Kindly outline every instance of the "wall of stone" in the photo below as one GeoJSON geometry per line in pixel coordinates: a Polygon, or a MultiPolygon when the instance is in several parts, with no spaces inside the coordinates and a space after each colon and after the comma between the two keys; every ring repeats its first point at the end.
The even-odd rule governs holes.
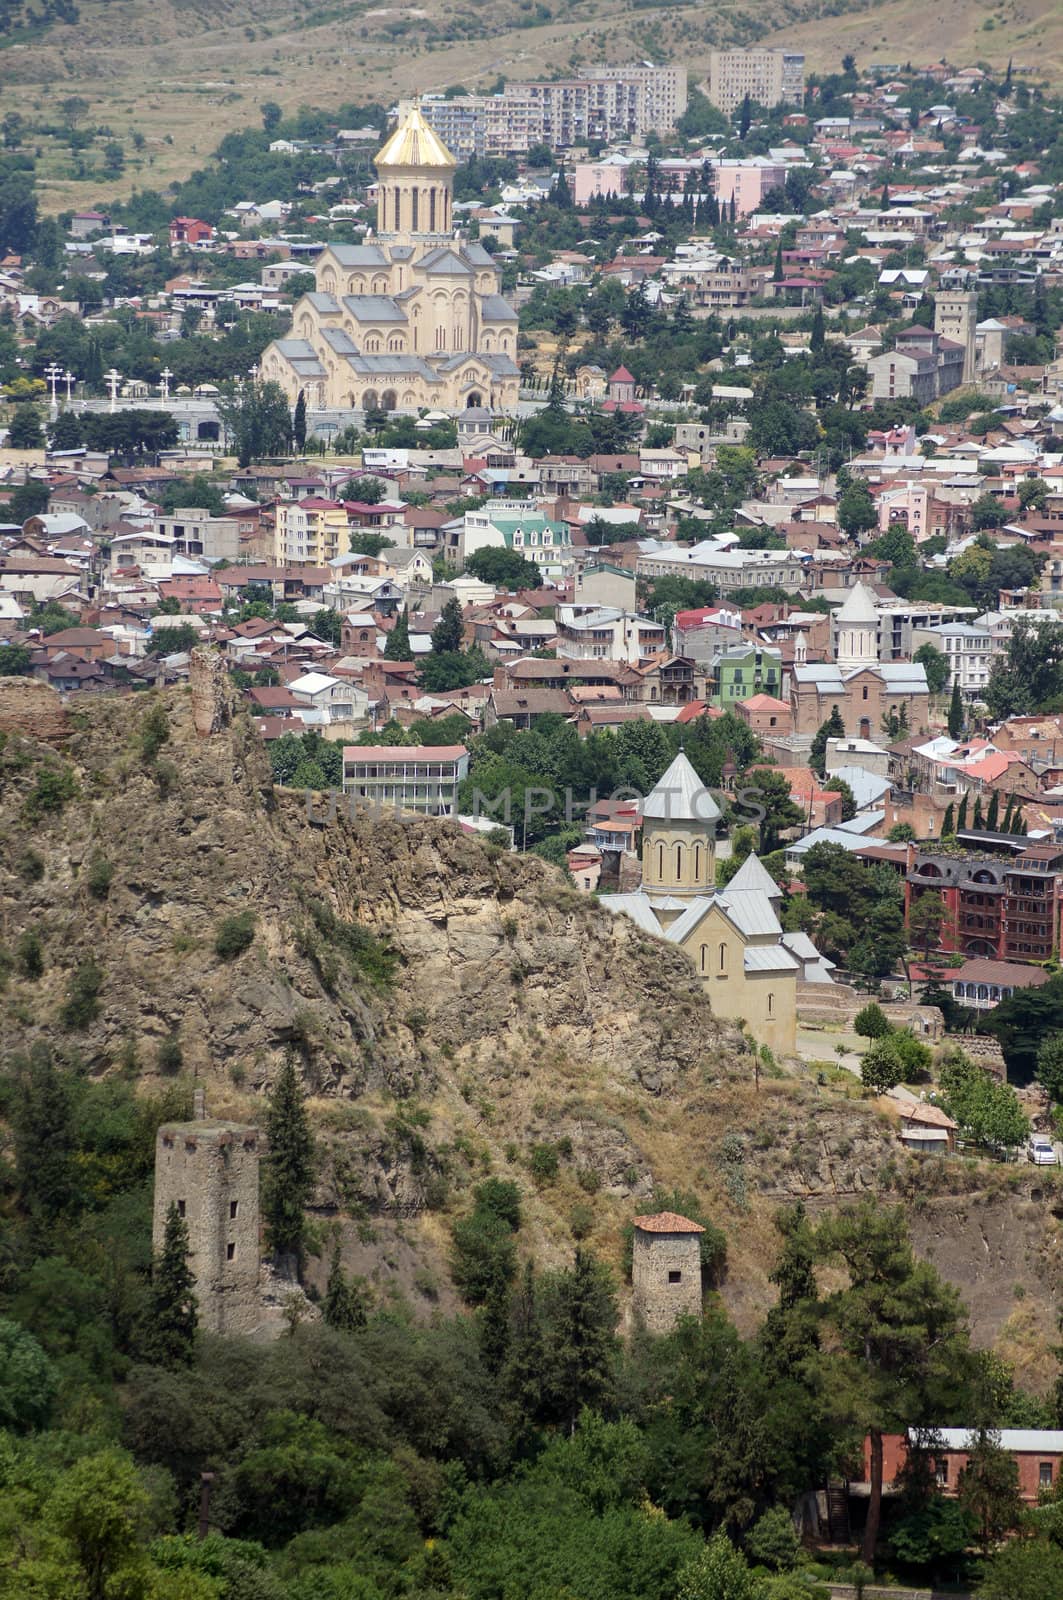
{"type": "Polygon", "coordinates": [[[217,1334],[252,1334],[261,1323],[259,1212],[259,1167],[263,1141],[257,1127],[211,1120],[160,1126],[156,1147],[153,1231],[154,1252],[160,1252],[171,1201],[182,1211],[188,1228],[191,1270],[195,1276],[200,1328],[217,1334]]]}
{"type": "Polygon", "coordinates": [[[75,732],[58,693],[49,685],[27,678],[0,678],[0,732],[19,735],[46,743],[64,742],[75,732]]]}
{"type": "Polygon", "coordinates": [[[203,738],[220,732],[232,721],[232,689],[223,658],[217,649],[198,645],[191,651],[189,659],[189,675],[194,726],[198,735],[203,738]]]}
{"type": "Polygon", "coordinates": [[[682,1315],[701,1316],[702,1303],[700,1252],[700,1236],[696,1234],[657,1234],[645,1233],[636,1228],[634,1234],[632,1273],[635,1311],[650,1331],[662,1333],[670,1330],[682,1315]],[[669,1281],[678,1272],[678,1281],[669,1281]]]}

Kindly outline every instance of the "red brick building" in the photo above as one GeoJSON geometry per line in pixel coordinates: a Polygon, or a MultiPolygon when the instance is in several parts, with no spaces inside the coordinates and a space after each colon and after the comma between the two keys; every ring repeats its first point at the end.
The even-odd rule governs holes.
{"type": "MultiPolygon", "coordinates": [[[[1063,1459],[1063,1430],[1003,1429],[998,1436],[1000,1445],[1014,1457],[1018,1465],[1020,1496],[1026,1504],[1036,1504],[1042,1491],[1054,1487],[1058,1480],[1063,1459]]],[[[938,1486],[947,1496],[955,1495],[962,1472],[967,1463],[972,1431],[964,1428],[936,1428],[933,1433],[940,1447],[933,1450],[938,1486]]],[[[894,1484],[904,1464],[910,1435],[886,1434],[883,1439],[883,1485],[885,1492],[894,1484]]],[[[863,1456],[863,1483],[870,1483],[870,1440],[865,1438],[863,1456]]]]}

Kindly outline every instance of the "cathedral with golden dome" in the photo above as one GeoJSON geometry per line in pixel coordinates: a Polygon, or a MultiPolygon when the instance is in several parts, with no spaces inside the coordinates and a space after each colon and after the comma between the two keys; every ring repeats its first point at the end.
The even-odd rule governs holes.
{"type": "Polygon", "coordinates": [[[455,159],[415,108],[387,140],[375,159],[378,177],[377,227],[361,245],[328,245],[315,263],[315,289],[296,302],[288,335],[269,344],[261,359],[261,376],[279,383],[294,405],[301,391],[309,409],[430,409],[510,408],[518,401],[517,315],[500,293],[500,272],[489,252],[454,228],[452,214],[455,159]]]}

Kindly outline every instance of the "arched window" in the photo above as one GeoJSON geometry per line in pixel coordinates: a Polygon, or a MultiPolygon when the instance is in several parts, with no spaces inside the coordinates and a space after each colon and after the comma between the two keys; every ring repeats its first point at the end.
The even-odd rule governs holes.
{"type": "Polygon", "coordinates": [[[700,972],[706,973],[708,962],[708,947],[702,943],[700,950],[700,972]]]}
{"type": "Polygon", "coordinates": [[[725,942],[721,941],[719,945],[719,970],[721,974],[725,972],[726,966],[726,952],[727,948],[725,942]]]}
{"type": "Polygon", "coordinates": [[[412,216],[411,231],[415,232],[419,232],[419,191],[415,186],[412,191],[412,216]]]}
{"type": "Polygon", "coordinates": [[[677,844],[675,848],[675,870],[677,881],[682,879],[683,853],[683,848],[681,844],[677,844]]]}
{"type": "Polygon", "coordinates": [[[769,992],[767,996],[767,1014],[770,1019],[774,1014],[774,996],[772,992],[769,992]]]}
{"type": "Polygon", "coordinates": [[[657,873],[658,879],[663,881],[664,871],[664,846],[661,842],[657,848],[657,873]]]}
{"type": "Polygon", "coordinates": [[[700,881],[702,870],[702,865],[701,861],[702,855],[702,847],[699,843],[694,845],[694,872],[695,880],[700,881]]]}

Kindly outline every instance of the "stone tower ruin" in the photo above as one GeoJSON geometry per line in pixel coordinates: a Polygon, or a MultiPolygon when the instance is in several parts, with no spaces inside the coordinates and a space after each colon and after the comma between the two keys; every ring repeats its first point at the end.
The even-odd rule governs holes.
{"type": "Polygon", "coordinates": [[[190,1250],[189,1265],[194,1275],[200,1327],[210,1333],[253,1335],[264,1319],[260,1293],[259,1170],[263,1139],[256,1126],[205,1119],[164,1125],[158,1129],[155,1162],[153,1245],[156,1255],[161,1252],[169,1206],[174,1202],[187,1225],[190,1250]]]}
{"type": "Polygon", "coordinates": [[[682,1315],[700,1317],[702,1310],[702,1288],[700,1239],[705,1230],[698,1224],[676,1213],[662,1212],[634,1218],[632,1274],[635,1311],[649,1331],[660,1334],[670,1331],[682,1315]]]}

